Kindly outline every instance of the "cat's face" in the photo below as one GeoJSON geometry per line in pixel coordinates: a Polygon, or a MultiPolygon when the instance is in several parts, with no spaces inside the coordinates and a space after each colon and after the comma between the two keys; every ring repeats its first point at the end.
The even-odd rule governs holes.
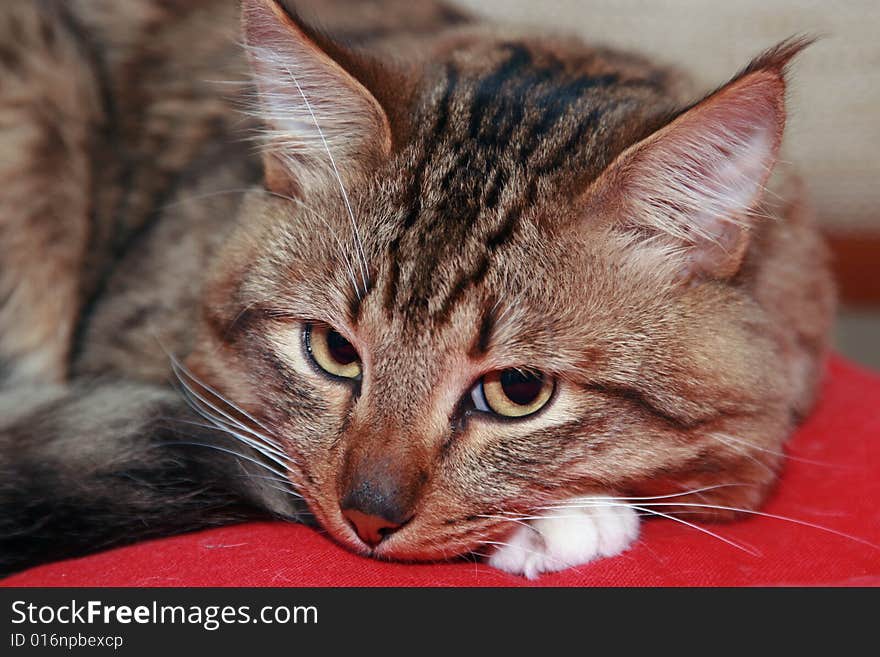
{"type": "MultiPolygon", "coordinates": [[[[746,363],[718,361],[716,355],[751,337],[741,315],[727,311],[728,295],[674,285],[662,254],[635,253],[620,237],[599,234],[586,241],[562,240],[541,227],[547,209],[532,209],[477,279],[464,252],[485,242],[474,234],[439,263],[426,254],[438,247],[427,230],[391,257],[379,230],[364,230],[361,238],[369,270],[369,292],[358,298],[343,257],[359,272],[343,206],[330,228],[316,224],[301,205],[257,193],[250,200],[249,221],[266,221],[235,288],[223,288],[232,301],[211,335],[222,344],[198,370],[211,383],[263,421],[291,458],[289,475],[325,528],[357,550],[365,548],[343,513],[347,508],[365,509],[404,526],[376,547],[377,553],[401,558],[438,558],[458,554],[512,528],[503,513],[527,514],[536,507],[590,492],[638,493],[663,491],[666,477],[689,489],[716,483],[725,463],[718,441],[699,435],[699,429],[752,402],[747,385],[760,386],[746,363]],[[420,284],[409,278],[414,272],[431,272],[420,284]],[[331,236],[338,231],[344,252],[331,236]]],[[[370,207],[382,207],[376,200],[352,203],[362,218],[370,207]]],[[[747,464],[728,465],[720,480],[728,480],[747,464]]]]}
{"type": "Polygon", "coordinates": [[[325,528],[351,548],[393,558],[445,559],[512,531],[511,518],[583,493],[660,494],[731,482],[751,484],[744,494],[759,498],[771,480],[777,457],[768,450],[747,452],[725,440],[733,417],[741,440],[761,440],[785,430],[776,421],[778,379],[759,362],[771,346],[752,301],[728,282],[745,253],[738,225],[695,216],[702,207],[726,202],[732,215],[753,203],[778,144],[781,119],[773,114],[779,75],[749,81],[750,109],[760,120],[744,120],[736,89],[723,91],[615,158],[625,147],[659,127],[665,109],[656,72],[637,73],[631,61],[596,60],[550,70],[538,45],[480,44],[481,58],[459,54],[407,91],[412,122],[396,130],[374,97],[331,61],[271,3],[253,2],[245,26],[255,55],[272,134],[267,147],[267,193],[253,192],[242,207],[240,231],[220,259],[206,305],[203,338],[189,362],[199,377],[260,421],[256,432],[275,440],[290,479],[325,528]],[[717,122],[726,122],[718,140],[694,155],[679,175],[704,175],[675,184],[677,149],[717,122]],[[581,80],[577,99],[548,94],[546,84],[574,84],[581,80]],[[651,173],[668,165],[664,193],[651,186],[651,173]],[[291,49],[284,82],[270,76],[291,49]],[[480,89],[499,95],[489,106],[480,89]]]}

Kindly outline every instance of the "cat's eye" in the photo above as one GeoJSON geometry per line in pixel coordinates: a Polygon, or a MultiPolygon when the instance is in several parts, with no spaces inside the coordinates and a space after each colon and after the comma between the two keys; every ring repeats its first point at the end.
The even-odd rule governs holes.
{"type": "Polygon", "coordinates": [[[326,324],[315,323],[306,325],[305,330],[305,342],[308,353],[317,366],[329,374],[337,377],[349,379],[356,379],[360,377],[362,371],[360,357],[353,345],[337,331],[326,324]]]}
{"type": "Polygon", "coordinates": [[[552,395],[554,388],[554,380],[541,373],[511,368],[490,373],[484,376],[472,390],[471,397],[476,409],[485,412],[491,412],[503,417],[518,418],[530,415],[544,407],[552,395]]]}

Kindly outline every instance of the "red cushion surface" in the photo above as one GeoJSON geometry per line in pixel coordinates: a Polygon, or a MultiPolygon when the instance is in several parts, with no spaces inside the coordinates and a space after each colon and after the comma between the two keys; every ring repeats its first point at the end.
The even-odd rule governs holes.
{"type": "Polygon", "coordinates": [[[820,404],[789,444],[790,455],[779,488],[762,511],[826,528],[822,529],[773,518],[756,516],[730,524],[701,526],[751,550],[751,554],[687,526],[663,519],[646,522],[638,542],[624,554],[529,582],[497,571],[481,563],[402,564],[378,562],[351,554],[323,534],[306,527],[281,523],[253,523],[150,541],[90,556],[41,566],[4,579],[3,586],[371,586],[628,585],[632,586],[725,585],[880,585],[880,529],[880,377],[835,357],[831,360],[820,404]]]}

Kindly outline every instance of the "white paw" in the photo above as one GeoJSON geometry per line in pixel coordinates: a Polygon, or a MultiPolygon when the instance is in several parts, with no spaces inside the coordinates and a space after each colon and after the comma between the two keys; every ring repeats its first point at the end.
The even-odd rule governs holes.
{"type": "Polygon", "coordinates": [[[503,571],[535,579],[542,573],[556,571],[584,564],[600,557],[614,556],[626,550],[638,536],[639,519],[634,509],[616,501],[612,506],[601,506],[602,498],[592,497],[581,500],[575,498],[563,504],[564,508],[546,512],[543,516],[529,521],[526,525],[520,525],[510,537],[489,558],[490,565],[503,571]]]}

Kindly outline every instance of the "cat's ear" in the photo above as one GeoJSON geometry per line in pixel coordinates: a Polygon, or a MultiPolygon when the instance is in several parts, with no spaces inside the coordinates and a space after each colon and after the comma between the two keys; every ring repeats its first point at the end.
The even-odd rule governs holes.
{"type": "Polygon", "coordinates": [[[266,144],[265,163],[267,188],[280,193],[300,192],[312,185],[340,175],[344,178],[374,165],[391,150],[391,132],[387,115],[371,92],[318,44],[318,36],[275,0],[242,0],[243,33],[258,90],[260,115],[266,127],[266,144]]]}
{"type": "Polygon", "coordinates": [[[738,271],[747,249],[750,229],[758,218],[755,210],[778,154],[785,123],[785,67],[794,55],[810,43],[806,39],[786,41],[753,61],[742,73],[650,136],[625,150],[603,173],[587,192],[588,210],[612,218],[625,229],[665,241],[683,256],[682,278],[728,278],[738,271]]]}

